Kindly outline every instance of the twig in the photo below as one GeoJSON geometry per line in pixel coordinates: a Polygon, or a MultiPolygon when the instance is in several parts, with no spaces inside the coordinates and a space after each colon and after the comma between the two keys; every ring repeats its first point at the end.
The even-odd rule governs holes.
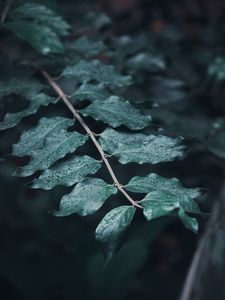
{"type": "Polygon", "coordinates": [[[67,107],[71,112],[76,119],[77,119],[91,139],[101,156],[102,160],[105,164],[113,180],[115,186],[129,201],[133,206],[144,209],[143,208],[143,207],[130,197],[130,195],[125,191],[123,187],[119,182],[107,158],[107,155],[103,150],[95,137],[95,135],[90,129],[82,117],[78,112],[73,106],[66,95],[60,87],[54,80],[45,70],[41,69],[39,69],[42,74],[45,78],[49,84],[63,101],[67,107]]]}
{"type": "Polygon", "coordinates": [[[6,0],[6,1],[1,17],[1,23],[3,24],[6,18],[8,13],[13,0],[6,0]]]}

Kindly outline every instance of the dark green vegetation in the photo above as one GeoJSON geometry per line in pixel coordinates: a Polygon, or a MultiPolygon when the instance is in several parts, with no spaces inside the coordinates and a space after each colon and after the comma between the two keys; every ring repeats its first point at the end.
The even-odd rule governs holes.
{"type": "Polygon", "coordinates": [[[182,4],[148,1],[132,2],[131,7],[103,2],[66,1],[58,4],[54,1],[7,1],[2,3],[1,49],[2,80],[0,84],[1,104],[0,108],[2,197],[1,201],[2,247],[0,254],[2,265],[0,273],[0,287],[3,299],[137,299],[176,299],[181,291],[188,265],[198,237],[181,226],[179,218],[185,227],[195,233],[205,231],[209,211],[214,211],[198,248],[181,300],[202,299],[212,296],[210,288],[205,296],[200,282],[208,280],[207,273],[212,266],[215,273],[213,287],[217,284],[218,299],[222,299],[224,292],[220,286],[224,249],[222,199],[225,192],[223,183],[225,150],[225,132],[223,91],[225,61],[222,47],[223,19],[220,2],[213,4],[214,10],[207,9],[213,3],[207,2],[182,4]],[[105,257],[107,265],[99,252],[99,245],[105,257]],[[135,10],[141,14],[135,19],[135,10]],[[215,249],[209,251],[214,243],[215,249]],[[179,10],[185,14],[181,17],[179,10]],[[112,17],[105,16],[104,11],[112,17]]]}

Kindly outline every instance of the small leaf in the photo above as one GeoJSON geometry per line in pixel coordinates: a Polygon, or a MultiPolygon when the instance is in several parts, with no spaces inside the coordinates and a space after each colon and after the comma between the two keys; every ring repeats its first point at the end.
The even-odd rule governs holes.
{"type": "Polygon", "coordinates": [[[216,82],[220,82],[225,80],[225,58],[223,57],[215,57],[217,58],[213,59],[208,68],[208,75],[213,78],[214,78],[216,82]]]}
{"type": "Polygon", "coordinates": [[[69,66],[65,68],[62,74],[62,76],[68,76],[75,77],[81,82],[88,82],[94,80],[98,82],[99,83],[104,83],[104,85],[114,88],[117,87],[124,87],[128,86],[132,84],[132,80],[131,76],[124,76],[119,74],[115,72],[114,67],[111,65],[106,65],[97,60],[90,61],[86,61],[82,60],[77,64],[73,66],[69,66]]]}
{"type": "Polygon", "coordinates": [[[45,139],[44,147],[40,149],[36,149],[31,151],[31,159],[28,165],[20,168],[14,174],[18,176],[23,176],[23,177],[32,175],[35,172],[39,170],[44,170],[50,167],[54,163],[61,158],[70,153],[73,153],[76,149],[78,147],[84,144],[87,140],[87,136],[85,136],[76,132],[68,132],[62,129],[56,133],[52,134],[45,139]]]}
{"type": "Polygon", "coordinates": [[[61,117],[55,117],[51,118],[42,118],[39,122],[37,126],[29,130],[24,132],[21,136],[20,141],[16,144],[13,145],[12,155],[17,156],[21,156],[30,155],[32,150],[34,150],[43,147],[45,142],[45,138],[50,135],[57,132],[62,129],[66,129],[74,124],[74,120],[61,117]]]}
{"type": "Polygon", "coordinates": [[[15,126],[24,118],[34,114],[37,112],[40,106],[46,106],[50,104],[51,103],[56,103],[58,99],[49,96],[45,94],[37,94],[39,95],[35,95],[30,98],[30,103],[27,109],[24,110],[19,112],[13,113],[7,113],[4,117],[3,121],[1,122],[0,123],[0,130],[4,130],[15,126]]]}
{"type": "Polygon", "coordinates": [[[148,221],[157,218],[167,215],[174,210],[174,209],[179,208],[179,199],[173,194],[167,191],[155,191],[148,193],[146,196],[140,203],[144,208],[144,214],[146,218],[148,221]]]}
{"type": "Polygon", "coordinates": [[[97,100],[81,111],[84,116],[92,116],[96,120],[100,120],[109,125],[115,128],[125,124],[129,128],[135,130],[143,129],[144,127],[148,126],[151,120],[150,116],[141,115],[139,111],[130,104],[129,101],[125,101],[117,96],[112,96],[103,102],[101,100],[97,100]]]}
{"type": "Polygon", "coordinates": [[[43,54],[56,53],[63,53],[64,51],[63,46],[59,38],[56,33],[47,26],[45,25],[34,23],[27,21],[17,21],[13,22],[9,22],[4,26],[6,27],[13,31],[17,36],[23,39],[29,43],[35,49],[43,54]]]}
{"type": "Polygon", "coordinates": [[[195,218],[188,216],[182,208],[180,208],[178,212],[178,214],[182,222],[186,228],[194,232],[195,233],[199,232],[198,231],[198,223],[196,219],[197,218],[195,218]]]}
{"type": "Polygon", "coordinates": [[[166,66],[166,65],[162,57],[151,54],[145,53],[141,52],[143,53],[139,53],[133,57],[127,60],[127,67],[133,71],[146,71],[155,72],[165,70],[166,66]]]}
{"type": "Polygon", "coordinates": [[[84,179],[87,175],[96,173],[101,167],[101,162],[98,161],[88,156],[77,156],[63,162],[59,163],[51,168],[44,171],[38,178],[33,181],[32,188],[40,188],[48,190],[53,188],[58,185],[70,186],[84,179]]]}
{"type": "Polygon", "coordinates": [[[88,100],[92,102],[97,100],[102,101],[108,99],[110,95],[109,91],[101,84],[96,85],[96,84],[83,83],[75,93],[71,96],[72,98],[73,99],[81,101],[86,100],[88,100]]]}
{"type": "Polygon", "coordinates": [[[72,191],[72,192],[64,196],[61,200],[60,204],[59,211],[54,212],[54,215],[59,216],[66,216],[74,213],[78,213],[82,216],[86,216],[95,213],[104,203],[110,196],[117,193],[117,189],[113,186],[108,184],[104,181],[100,179],[96,178],[87,178],[82,181],[78,183],[72,191]]]}
{"type": "Polygon", "coordinates": [[[101,12],[91,10],[93,11],[88,12],[84,15],[81,15],[81,19],[80,17],[79,22],[77,25],[74,29],[76,33],[82,33],[90,30],[90,28],[97,30],[101,30],[103,27],[108,26],[111,24],[111,19],[106,15],[101,12]]]}
{"type": "Polygon", "coordinates": [[[30,97],[35,94],[36,94],[42,90],[44,86],[42,84],[35,80],[25,79],[17,79],[13,78],[6,82],[0,82],[0,98],[11,94],[15,94],[23,96],[26,98],[30,97]]]}
{"type": "Polygon", "coordinates": [[[106,50],[106,46],[105,45],[101,40],[99,41],[95,41],[91,40],[85,36],[81,37],[74,42],[69,42],[67,48],[69,51],[74,50],[86,58],[90,58],[95,56],[101,53],[106,50]]]}
{"type": "Polygon", "coordinates": [[[156,136],[152,135],[136,134],[120,133],[112,129],[107,128],[101,135],[100,139],[100,143],[103,149],[110,154],[116,156],[122,164],[130,163],[131,162],[135,162],[140,164],[145,163],[150,163],[155,164],[160,162],[171,161],[183,155],[184,146],[181,143],[183,139],[181,138],[173,138],[161,135],[156,136]]]}
{"type": "Polygon", "coordinates": [[[108,262],[111,259],[113,255],[118,249],[120,247],[121,241],[133,218],[136,208],[132,206],[121,206],[112,210],[107,214],[105,216],[99,224],[96,230],[96,239],[103,244],[104,254],[108,262]]]}

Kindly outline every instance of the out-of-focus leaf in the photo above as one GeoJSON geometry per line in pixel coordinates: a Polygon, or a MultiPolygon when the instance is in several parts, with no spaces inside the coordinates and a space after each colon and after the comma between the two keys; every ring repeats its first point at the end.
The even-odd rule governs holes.
{"type": "Polygon", "coordinates": [[[60,35],[66,35],[68,34],[68,30],[70,27],[63,19],[61,16],[55,14],[54,10],[53,12],[49,7],[36,3],[25,3],[16,8],[10,12],[10,17],[17,20],[21,20],[26,19],[28,20],[33,19],[37,22],[43,23],[44,24],[55,32],[60,35]]]}
{"type": "Polygon", "coordinates": [[[161,71],[165,69],[166,68],[165,63],[162,57],[145,53],[138,53],[138,54],[131,58],[127,60],[127,66],[132,72],[143,71],[147,71],[152,72],[161,71]]]}
{"type": "Polygon", "coordinates": [[[82,56],[86,58],[90,58],[95,56],[105,51],[106,49],[106,48],[105,44],[101,41],[94,41],[90,39],[85,36],[82,37],[73,42],[68,43],[67,49],[70,51],[74,51],[78,53],[82,56]]]}
{"type": "Polygon", "coordinates": [[[0,98],[11,94],[15,94],[23,96],[26,98],[28,98],[37,93],[41,91],[44,86],[44,85],[35,80],[31,80],[26,78],[21,80],[19,79],[13,78],[6,82],[0,82],[0,98]]]}
{"type": "Polygon", "coordinates": [[[19,37],[23,39],[33,46],[35,49],[43,54],[56,53],[63,53],[63,46],[57,34],[48,27],[44,25],[40,24],[33,23],[26,21],[16,21],[12,22],[8,22],[5,26],[11,30],[19,37]]]}
{"type": "Polygon", "coordinates": [[[210,64],[208,68],[208,75],[213,78],[218,82],[224,81],[225,79],[225,58],[221,57],[216,57],[210,64]]]}

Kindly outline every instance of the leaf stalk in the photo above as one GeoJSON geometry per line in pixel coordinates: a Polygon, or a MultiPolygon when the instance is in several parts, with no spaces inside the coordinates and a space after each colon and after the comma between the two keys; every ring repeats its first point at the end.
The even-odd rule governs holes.
{"type": "Polygon", "coordinates": [[[139,208],[143,209],[143,207],[134,200],[124,189],[124,188],[119,182],[107,158],[108,156],[103,150],[96,138],[94,133],[93,133],[85,122],[81,115],[79,113],[73,106],[66,95],[61,88],[48,73],[46,70],[38,68],[48,83],[62,100],[67,107],[73,115],[78,121],[91,139],[101,156],[102,160],[104,163],[110,175],[113,180],[115,186],[127,199],[133,206],[139,208]]]}

